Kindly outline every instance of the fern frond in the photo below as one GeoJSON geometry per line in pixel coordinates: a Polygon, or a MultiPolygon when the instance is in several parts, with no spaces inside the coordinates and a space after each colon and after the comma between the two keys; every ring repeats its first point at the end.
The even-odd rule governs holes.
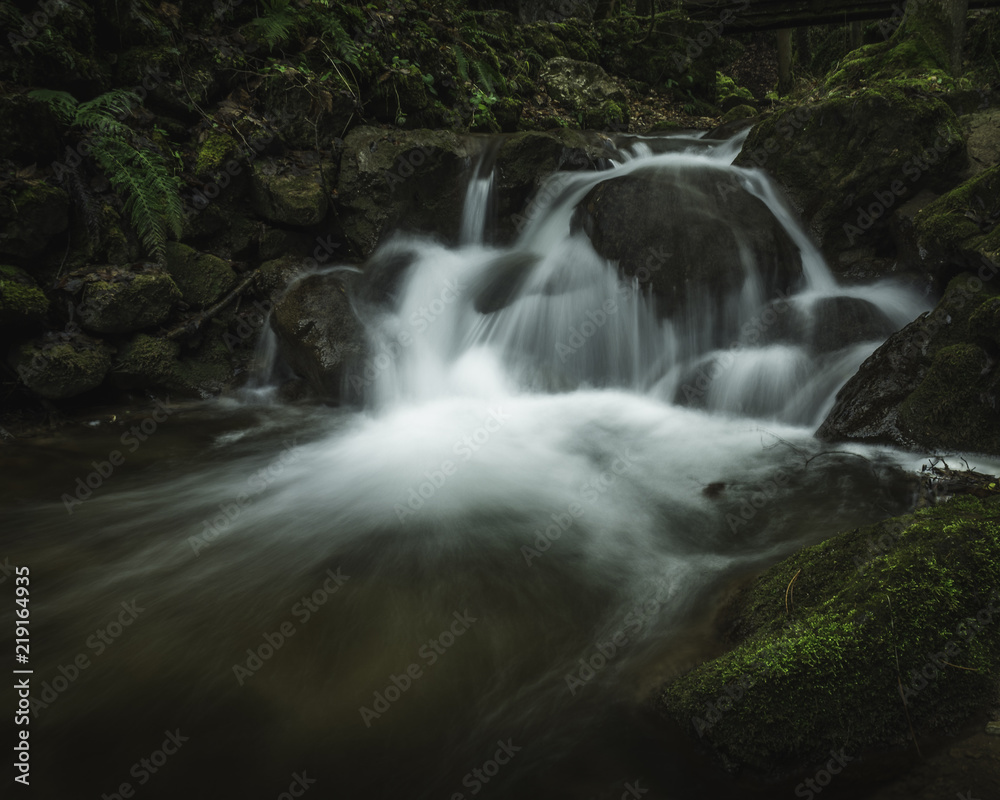
{"type": "Polygon", "coordinates": [[[358,48],[353,40],[337,19],[331,16],[326,16],[323,20],[321,36],[329,39],[333,49],[343,61],[357,68],[359,67],[358,56],[358,48]]]}
{"type": "Polygon", "coordinates": [[[75,124],[83,127],[120,135],[127,129],[120,121],[128,116],[132,109],[141,103],[141,99],[138,94],[130,90],[114,90],[101,95],[89,101],[80,104],[77,109],[75,124]]]}
{"type": "Polygon", "coordinates": [[[288,41],[299,20],[298,16],[290,4],[290,0],[269,0],[266,4],[266,11],[264,16],[255,18],[247,26],[254,29],[271,49],[288,41]]]}
{"type": "Polygon", "coordinates": [[[469,66],[469,62],[462,50],[462,46],[458,45],[453,48],[457,64],[457,71],[460,78],[464,81],[470,79],[469,66]]]}
{"type": "Polygon", "coordinates": [[[75,124],[78,102],[71,94],[61,91],[39,89],[29,92],[28,96],[47,105],[61,121],[69,125],[75,124]]]}

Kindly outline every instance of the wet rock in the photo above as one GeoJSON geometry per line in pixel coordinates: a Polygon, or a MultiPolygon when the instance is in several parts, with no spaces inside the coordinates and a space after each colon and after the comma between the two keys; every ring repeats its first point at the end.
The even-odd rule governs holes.
{"type": "Polygon", "coordinates": [[[944,452],[956,450],[1000,454],[1000,418],[995,411],[1000,405],[1000,318],[997,313],[1000,303],[993,295],[997,290],[973,274],[955,277],[938,306],[889,338],[861,367],[858,372],[839,392],[833,409],[816,433],[817,437],[829,441],[853,440],[944,452]]]}
{"type": "Polygon", "coordinates": [[[801,280],[801,258],[799,250],[766,205],[722,173],[703,169],[663,170],[649,168],[603,182],[590,191],[575,211],[574,224],[586,231],[599,255],[617,262],[623,274],[649,282],[664,312],[671,316],[703,296],[718,302],[742,288],[746,275],[743,253],[748,253],[755,263],[766,295],[789,291],[801,280]]]}
{"type": "Polygon", "coordinates": [[[874,304],[861,298],[843,296],[819,298],[807,312],[809,319],[809,334],[806,340],[815,354],[830,353],[850,345],[868,341],[883,341],[894,332],[896,327],[888,316],[874,304]]]}
{"type": "Polygon", "coordinates": [[[209,306],[234,287],[237,280],[235,272],[225,261],[212,255],[199,253],[189,246],[174,242],[168,242],[166,252],[166,270],[180,291],[183,301],[195,309],[202,309],[209,306]]]}
{"type": "Polygon", "coordinates": [[[150,269],[139,273],[117,268],[109,268],[97,273],[92,273],[86,279],[82,302],[78,309],[80,324],[88,331],[106,334],[130,332],[162,324],[167,320],[174,306],[181,298],[181,292],[168,273],[159,269],[150,269]]]}
{"type": "Polygon", "coordinates": [[[293,370],[307,381],[313,392],[323,399],[335,402],[340,399],[342,383],[348,376],[346,371],[354,360],[360,360],[365,351],[364,329],[352,310],[347,294],[348,287],[340,276],[327,274],[307,277],[292,288],[275,307],[271,325],[278,337],[281,355],[293,370]]]}
{"type": "Polygon", "coordinates": [[[69,224],[69,200],[65,191],[40,181],[30,181],[23,187],[8,194],[0,195],[0,254],[27,257],[38,255],[52,243],[52,238],[66,231],[69,224]]]}
{"type": "Polygon", "coordinates": [[[614,128],[622,131],[628,127],[628,100],[622,88],[597,64],[560,57],[550,60],[544,65],[538,78],[545,83],[550,96],[569,111],[580,116],[582,127],[596,129],[614,128]]]}
{"type": "Polygon", "coordinates": [[[820,242],[832,265],[839,266],[838,253],[867,242],[873,247],[891,246],[888,223],[893,212],[924,188],[947,189],[965,163],[965,142],[961,124],[948,106],[937,98],[912,96],[888,85],[879,88],[862,90],[852,97],[839,97],[782,111],[764,120],[752,130],[736,165],[763,167],[782,184],[820,242]]]}
{"type": "Polygon", "coordinates": [[[61,400],[77,396],[100,386],[111,367],[113,351],[101,341],[79,333],[71,335],[52,334],[42,340],[31,341],[15,348],[11,353],[10,364],[26,387],[39,397],[50,400],[61,400]]]}
{"type": "Polygon", "coordinates": [[[328,208],[328,198],[320,168],[304,169],[288,163],[269,159],[259,159],[252,165],[252,200],[254,211],[267,222],[297,227],[308,227],[319,224],[325,218],[328,208]]]}
{"type": "MultiPolygon", "coordinates": [[[[658,712],[733,771],[764,777],[815,775],[816,765],[829,763],[832,750],[846,766],[836,780],[851,781],[852,770],[863,768],[864,754],[911,747],[913,735],[921,739],[953,729],[982,715],[984,699],[994,697],[1000,674],[1000,638],[993,633],[976,636],[969,623],[978,616],[980,625],[1000,601],[1000,510],[996,504],[966,496],[949,503],[834,536],[823,543],[801,550],[764,572],[736,597],[724,614],[733,649],[656,691],[652,701],[658,712]],[[784,600],[794,579],[794,593],[787,609],[784,600]]],[[[913,761],[900,759],[899,770],[911,771],[913,761]]]]}
{"type": "Polygon", "coordinates": [[[467,143],[452,132],[423,130],[403,131],[357,128],[348,135],[344,143],[337,189],[339,218],[348,242],[357,255],[367,258],[387,233],[397,228],[435,233],[450,241],[457,240],[465,194],[463,176],[472,151],[467,143]]]}
{"type": "Polygon", "coordinates": [[[10,328],[39,323],[49,309],[49,301],[44,292],[26,272],[16,267],[0,265],[0,328],[10,328]]]}

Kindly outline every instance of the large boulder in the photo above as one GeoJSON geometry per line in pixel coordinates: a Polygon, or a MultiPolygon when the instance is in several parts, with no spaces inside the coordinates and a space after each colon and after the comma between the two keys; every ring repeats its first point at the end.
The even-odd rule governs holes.
{"type": "MultiPolygon", "coordinates": [[[[767,796],[791,796],[794,784],[816,774],[816,765],[830,763],[831,751],[840,756],[843,786],[870,779],[863,756],[878,753],[879,778],[893,768],[884,751],[912,748],[913,739],[925,740],[979,718],[985,708],[997,704],[1000,674],[1000,511],[995,494],[989,502],[969,497],[845,533],[798,552],[767,570],[736,596],[722,617],[732,649],[656,691],[652,705],[676,727],[733,771],[789,779],[767,796]]],[[[911,759],[898,759],[897,769],[912,769],[911,759]]]]}
{"type": "Polygon", "coordinates": [[[12,350],[9,361],[12,367],[26,387],[37,396],[49,400],[60,400],[77,396],[100,386],[111,367],[112,359],[112,350],[102,342],[80,333],[70,334],[49,334],[44,339],[27,342],[12,350]]]}
{"type": "Polygon", "coordinates": [[[995,411],[1000,405],[1000,301],[994,273],[981,272],[989,282],[968,273],[954,279],[937,307],[889,338],[861,367],[856,375],[839,391],[834,407],[817,432],[819,438],[832,441],[848,440],[881,443],[934,451],[968,451],[1000,454],[1000,418],[995,411]]]}
{"type": "Polygon", "coordinates": [[[365,351],[365,333],[350,304],[347,285],[338,274],[311,275],[293,286],[275,307],[271,320],[272,327],[277,335],[281,356],[298,375],[306,380],[312,390],[323,399],[336,402],[341,396],[342,381],[346,378],[345,368],[361,358],[365,351]]]}
{"type": "Polygon", "coordinates": [[[182,294],[168,273],[158,268],[153,268],[138,272],[116,268],[107,268],[99,272],[89,274],[84,281],[83,299],[77,310],[81,326],[91,332],[106,334],[126,333],[162,324],[167,320],[174,306],[181,298],[182,294]]]}
{"type": "Polygon", "coordinates": [[[892,247],[889,221],[893,212],[926,187],[939,191],[947,189],[966,162],[963,128],[952,110],[941,100],[885,86],[858,91],[855,96],[834,98],[778,112],[754,126],[735,164],[764,167],[783,186],[821,244],[834,270],[847,274],[862,256],[892,247]]]}
{"type": "Polygon", "coordinates": [[[701,167],[674,169],[646,168],[618,178],[605,180],[589,192],[575,212],[574,223],[587,233],[599,255],[617,262],[623,274],[649,280],[661,309],[670,316],[679,312],[696,298],[706,297],[717,303],[739,291],[748,277],[743,255],[751,257],[766,295],[791,291],[801,280],[801,255],[799,249],[765,203],[740,186],[726,182],[724,172],[701,167]]]}
{"type": "Polygon", "coordinates": [[[339,219],[347,239],[356,255],[368,257],[385,235],[398,227],[438,234],[451,241],[457,240],[465,195],[463,176],[472,152],[469,143],[448,131],[415,130],[411,131],[385,130],[364,127],[353,130],[344,140],[337,190],[339,219]]]}
{"type": "Polygon", "coordinates": [[[621,131],[628,126],[628,100],[622,88],[597,64],[560,57],[548,61],[541,70],[539,77],[544,82],[551,97],[569,111],[577,115],[583,127],[595,129],[614,128],[621,131]]]}

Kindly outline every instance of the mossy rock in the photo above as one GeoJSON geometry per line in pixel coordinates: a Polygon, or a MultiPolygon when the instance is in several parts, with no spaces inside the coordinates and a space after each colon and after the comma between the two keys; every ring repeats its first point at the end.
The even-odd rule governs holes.
{"type": "Polygon", "coordinates": [[[54,237],[66,231],[69,225],[69,198],[64,190],[41,181],[30,181],[26,185],[10,194],[0,195],[0,254],[24,257],[36,256],[50,246],[54,237]]]}
{"type": "Polygon", "coordinates": [[[326,215],[329,205],[327,193],[320,170],[308,171],[295,168],[270,159],[258,159],[252,166],[252,203],[255,212],[267,222],[298,227],[308,227],[320,223],[326,215]]]}
{"type": "Polygon", "coordinates": [[[752,119],[756,117],[758,113],[755,107],[748,105],[737,105],[725,113],[721,119],[721,124],[727,124],[738,121],[752,119]]]}
{"type": "Polygon", "coordinates": [[[236,284],[237,277],[230,265],[220,258],[212,255],[199,253],[189,246],[175,242],[169,242],[166,249],[166,270],[180,291],[182,300],[194,309],[203,309],[219,299],[236,284]]]}
{"type": "Polygon", "coordinates": [[[207,175],[217,172],[230,160],[239,159],[241,152],[239,145],[233,137],[227,133],[220,131],[211,131],[196,148],[194,170],[196,175],[207,175]]]}
{"type": "Polygon", "coordinates": [[[849,440],[882,443],[936,452],[967,451],[1000,455],[1000,419],[995,410],[1000,400],[1000,370],[997,366],[1000,353],[998,319],[998,271],[985,269],[977,275],[964,274],[953,279],[937,307],[891,336],[861,367],[839,392],[834,407],[817,432],[817,438],[830,441],[849,440]]]}
{"type": "Polygon", "coordinates": [[[996,496],[986,501],[970,497],[835,536],[821,544],[801,550],[765,572],[738,596],[729,612],[738,643],[729,653],[704,664],[658,691],[653,701],[657,710],[707,747],[730,769],[746,768],[760,775],[804,774],[834,751],[847,753],[852,760],[867,752],[911,746],[911,728],[918,738],[954,729],[1000,702],[1000,510],[996,496]]]}
{"type": "Polygon", "coordinates": [[[628,126],[628,101],[623,89],[597,64],[558,57],[547,62],[541,71],[540,78],[545,84],[551,97],[568,111],[579,116],[585,127],[596,129],[614,128],[621,129],[628,126]]]}
{"type": "Polygon", "coordinates": [[[117,387],[127,389],[160,387],[169,388],[175,383],[180,349],[180,345],[176,342],[142,333],[138,333],[119,350],[112,366],[111,380],[117,387]]]}
{"type": "Polygon", "coordinates": [[[44,292],[26,272],[16,267],[0,265],[0,328],[11,328],[39,322],[49,310],[49,301],[44,292]]]}
{"type": "Polygon", "coordinates": [[[81,325],[88,331],[106,334],[130,332],[162,324],[167,320],[175,305],[182,297],[181,292],[168,273],[158,270],[137,273],[115,268],[90,275],[85,284],[83,300],[78,310],[81,325]]]}
{"type": "Polygon", "coordinates": [[[965,143],[961,123],[949,107],[937,98],[885,85],[861,91],[851,98],[834,98],[781,111],[756,124],[735,164],[763,167],[784,186],[835,266],[841,252],[864,245],[871,247],[888,246],[891,214],[921,190],[949,188],[965,162],[965,143]]]}
{"type": "Polygon", "coordinates": [[[59,400],[71,398],[101,386],[111,366],[113,351],[99,340],[77,333],[72,338],[54,337],[44,341],[34,341],[23,344],[12,352],[10,363],[16,373],[27,388],[37,396],[49,400],[59,400]]]}
{"type": "Polygon", "coordinates": [[[754,106],[756,101],[750,90],[740,86],[730,77],[718,71],[716,79],[717,104],[723,112],[727,112],[739,106],[754,106]]]}

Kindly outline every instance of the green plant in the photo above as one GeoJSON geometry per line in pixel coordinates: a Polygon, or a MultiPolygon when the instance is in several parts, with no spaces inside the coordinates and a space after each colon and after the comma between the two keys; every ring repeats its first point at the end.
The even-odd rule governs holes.
{"type": "Polygon", "coordinates": [[[36,90],[29,93],[32,98],[46,104],[70,128],[80,129],[82,143],[87,142],[89,154],[106,176],[114,189],[123,196],[125,213],[146,249],[157,259],[163,260],[168,235],[179,237],[181,233],[183,214],[179,179],[173,175],[165,159],[151,141],[139,135],[121,121],[141,99],[134,92],[123,90],[112,91],[82,103],[65,91],[36,90]]]}

